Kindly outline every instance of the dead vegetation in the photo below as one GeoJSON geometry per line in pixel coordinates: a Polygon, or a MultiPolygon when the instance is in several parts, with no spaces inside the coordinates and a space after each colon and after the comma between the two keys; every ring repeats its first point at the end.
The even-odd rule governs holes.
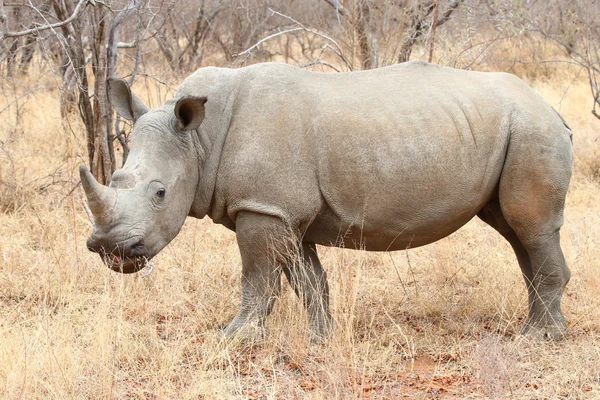
{"type": "MultiPolygon", "coordinates": [[[[26,77],[2,78],[0,108],[0,367],[0,396],[6,398],[203,398],[207,399],[488,398],[600,398],[600,151],[600,121],[591,115],[589,77],[573,64],[528,62],[543,53],[564,56],[556,45],[538,43],[532,51],[511,27],[502,30],[503,40],[479,45],[487,34],[475,29],[474,13],[482,10],[471,3],[469,12],[453,16],[466,29],[457,31],[451,20],[437,31],[433,61],[470,69],[511,71],[522,77],[565,117],[574,130],[575,172],[569,192],[562,238],[564,252],[573,274],[563,302],[570,333],[559,343],[533,343],[517,335],[527,309],[525,288],[512,249],[490,228],[476,219],[450,237],[427,247],[397,253],[372,253],[320,247],[321,259],[330,277],[332,309],[336,325],[335,334],[321,346],[309,343],[305,311],[287,284],[268,323],[268,338],[253,344],[219,342],[219,332],[234,315],[239,303],[240,261],[234,234],[206,220],[188,220],[178,237],[156,259],[156,270],[146,278],[111,273],[84,245],[92,225],[84,210],[75,166],[89,157],[82,121],[74,114],[62,119],[58,78],[35,56],[26,77]]],[[[169,97],[190,63],[215,64],[219,54],[240,53],[267,35],[256,25],[248,40],[246,20],[233,13],[216,15],[239,26],[241,33],[204,47],[202,55],[184,51],[179,64],[148,64],[148,76],[140,76],[133,87],[153,107],[169,97]]],[[[319,60],[343,69],[348,66],[327,48],[318,54],[327,40],[317,35],[293,36],[279,35],[244,62],[263,58],[302,64],[319,60]]],[[[338,21],[334,13],[335,38],[351,64],[361,66],[360,46],[352,46],[353,19],[338,21]]],[[[378,62],[399,53],[383,45],[380,28],[378,62]]],[[[298,21],[311,29],[318,25],[318,14],[298,21]]],[[[197,47],[212,36],[200,26],[197,47]]],[[[416,47],[412,58],[427,58],[425,47],[416,47]]],[[[261,21],[256,7],[246,12],[251,21],[261,21]]],[[[308,67],[332,71],[329,67],[315,63],[308,67]]],[[[299,26],[284,18],[289,29],[299,26]]],[[[175,51],[177,42],[164,43],[175,51]]]]}

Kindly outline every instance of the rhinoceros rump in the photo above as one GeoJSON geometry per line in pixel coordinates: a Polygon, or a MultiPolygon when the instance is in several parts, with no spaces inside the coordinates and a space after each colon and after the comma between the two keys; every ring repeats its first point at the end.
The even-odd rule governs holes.
{"type": "Polygon", "coordinates": [[[110,94],[116,112],[134,122],[129,156],[124,168],[114,173],[110,187],[99,185],[83,165],[80,174],[96,224],[88,242],[89,249],[100,253],[109,267],[124,274],[137,271],[176,236],[187,216],[208,217],[236,232],[242,264],[242,308],[223,333],[229,337],[242,326],[260,326],[269,313],[280,288],[282,271],[307,308],[312,334],[322,338],[331,326],[326,275],[318,259],[316,244],[379,251],[398,250],[429,244],[450,234],[477,215],[506,238],[515,251],[529,294],[529,315],[523,330],[538,337],[557,338],[567,330],[559,303],[570,274],[559,244],[565,198],[572,168],[572,147],[568,128],[560,116],[523,82],[510,74],[467,72],[416,61],[375,70],[349,73],[318,73],[283,64],[261,64],[239,69],[202,68],[186,79],[172,100],[150,111],[122,80],[110,81],[110,94]]]}

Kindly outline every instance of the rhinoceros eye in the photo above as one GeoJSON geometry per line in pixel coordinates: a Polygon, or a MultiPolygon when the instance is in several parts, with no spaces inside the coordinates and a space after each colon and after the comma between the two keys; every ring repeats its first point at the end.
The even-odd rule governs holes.
{"type": "Polygon", "coordinates": [[[156,192],[156,195],[160,198],[164,198],[165,194],[165,189],[162,188],[160,189],[156,192]]]}

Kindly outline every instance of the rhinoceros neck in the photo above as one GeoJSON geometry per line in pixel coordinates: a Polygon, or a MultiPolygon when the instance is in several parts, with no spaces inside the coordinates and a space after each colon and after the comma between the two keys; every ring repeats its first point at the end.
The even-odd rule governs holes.
{"type": "Polygon", "coordinates": [[[237,92],[237,86],[238,75],[237,71],[221,68],[202,68],[186,79],[179,89],[176,96],[192,95],[197,96],[207,96],[208,100],[206,104],[206,116],[200,127],[195,132],[195,145],[197,154],[198,170],[198,183],[189,215],[196,218],[202,218],[210,213],[222,151],[227,135],[232,116],[233,107],[237,92]]]}

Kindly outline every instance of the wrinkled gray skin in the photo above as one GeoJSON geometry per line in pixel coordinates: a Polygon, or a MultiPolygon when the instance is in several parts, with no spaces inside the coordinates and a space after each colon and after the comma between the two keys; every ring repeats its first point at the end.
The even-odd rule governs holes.
{"type": "Polygon", "coordinates": [[[567,328],[560,306],[562,294],[570,275],[558,241],[573,158],[570,131],[559,115],[521,80],[509,74],[469,72],[417,62],[411,62],[376,70],[347,73],[315,73],[284,64],[261,64],[239,69],[202,68],[186,79],[172,100],[150,111],[129,89],[123,81],[111,81],[111,98],[119,115],[134,120],[130,154],[123,169],[115,172],[110,189],[97,184],[83,165],[80,172],[96,224],[87,246],[103,255],[112,269],[128,273],[138,270],[176,236],[187,215],[202,219],[206,215],[236,232],[242,260],[242,308],[223,333],[228,337],[244,326],[261,327],[280,289],[282,271],[307,307],[313,336],[323,338],[332,324],[329,309],[327,278],[318,258],[315,244],[379,251],[398,250],[429,244],[450,234],[477,216],[498,231],[514,248],[529,294],[529,315],[523,330],[537,337],[559,338],[567,328]]]}

